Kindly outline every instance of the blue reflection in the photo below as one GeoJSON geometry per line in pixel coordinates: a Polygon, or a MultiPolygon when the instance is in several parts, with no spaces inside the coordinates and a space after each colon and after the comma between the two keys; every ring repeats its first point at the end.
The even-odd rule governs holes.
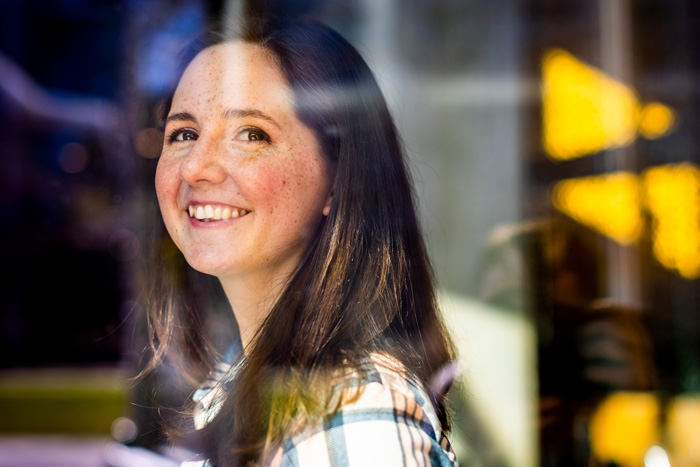
{"type": "Polygon", "coordinates": [[[136,81],[140,91],[147,95],[154,96],[161,96],[174,87],[178,76],[177,69],[178,63],[177,58],[180,51],[202,28],[204,24],[204,11],[201,2],[190,2],[174,8],[166,22],[160,27],[154,25],[152,32],[145,37],[142,52],[136,74],[136,81]]]}

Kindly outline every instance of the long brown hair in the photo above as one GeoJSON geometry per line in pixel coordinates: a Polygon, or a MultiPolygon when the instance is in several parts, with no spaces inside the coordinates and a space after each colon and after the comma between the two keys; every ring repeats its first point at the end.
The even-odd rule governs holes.
{"type": "MultiPolygon", "coordinates": [[[[391,356],[427,388],[434,373],[455,356],[441,320],[436,302],[434,279],[418,223],[410,176],[395,125],[374,76],[357,51],[335,31],[317,22],[303,21],[280,23],[249,21],[240,35],[218,35],[217,41],[238,40],[258,44],[271,53],[295,95],[295,110],[301,121],[314,131],[326,158],[334,164],[336,175],[330,213],[322,222],[306,254],[254,338],[234,379],[227,386],[227,395],[217,416],[198,434],[203,452],[216,465],[240,465],[259,460],[267,444],[279,442],[293,423],[322,415],[337,408],[342,401],[332,390],[334,370],[349,367],[361,372],[362,364],[373,352],[391,356]]],[[[160,256],[169,263],[164,267],[188,272],[162,274],[150,309],[157,360],[178,346],[185,366],[198,378],[208,371],[213,352],[200,326],[203,298],[193,285],[208,279],[182,264],[180,254],[171,250],[160,256]]],[[[442,398],[435,396],[433,402],[444,427],[449,426],[442,398]]]]}

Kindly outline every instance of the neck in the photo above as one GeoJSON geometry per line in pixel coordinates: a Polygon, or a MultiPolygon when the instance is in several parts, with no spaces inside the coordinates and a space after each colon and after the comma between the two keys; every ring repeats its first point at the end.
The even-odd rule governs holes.
{"type": "Polygon", "coordinates": [[[269,314],[282,292],[291,273],[287,274],[278,272],[277,274],[250,274],[231,276],[220,276],[219,279],[226,296],[230,303],[239,328],[243,348],[245,355],[250,351],[249,347],[260,327],[269,314]]]}

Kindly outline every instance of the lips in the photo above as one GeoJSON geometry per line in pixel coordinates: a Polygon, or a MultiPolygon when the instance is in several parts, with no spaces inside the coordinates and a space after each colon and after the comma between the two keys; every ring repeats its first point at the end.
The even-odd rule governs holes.
{"type": "Polygon", "coordinates": [[[187,210],[190,218],[194,218],[202,222],[212,222],[234,218],[243,217],[251,212],[245,209],[233,208],[229,206],[212,204],[189,204],[187,210]]]}

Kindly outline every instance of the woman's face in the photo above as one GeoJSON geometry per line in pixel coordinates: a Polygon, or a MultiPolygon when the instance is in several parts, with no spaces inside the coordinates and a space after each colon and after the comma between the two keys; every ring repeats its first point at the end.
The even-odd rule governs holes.
{"type": "Polygon", "coordinates": [[[176,90],[166,124],[164,145],[156,175],[156,188],[161,212],[168,232],[191,266],[197,270],[220,278],[261,273],[270,278],[291,273],[300,260],[330,203],[332,172],[319,150],[319,145],[312,131],[301,123],[293,109],[293,94],[281,72],[266,51],[259,46],[237,42],[213,46],[200,53],[187,68],[176,90]]]}

